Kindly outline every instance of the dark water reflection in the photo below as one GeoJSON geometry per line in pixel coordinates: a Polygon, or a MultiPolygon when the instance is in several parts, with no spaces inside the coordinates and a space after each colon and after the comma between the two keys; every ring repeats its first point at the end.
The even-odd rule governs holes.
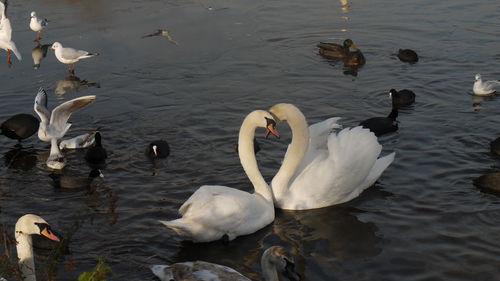
{"type": "MultiPolygon", "coordinates": [[[[11,235],[16,219],[26,213],[38,213],[69,241],[70,252],[58,258],[56,280],[76,280],[79,273],[91,269],[102,256],[115,272],[111,280],[155,280],[146,265],[197,259],[227,264],[260,281],[259,255],[270,245],[284,245],[295,253],[300,273],[308,280],[497,280],[500,273],[500,215],[499,196],[479,191],[472,182],[478,175],[498,170],[499,161],[489,153],[489,142],[499,136],[498,96],[476,98],[470,94],[475,73],[498,78],[498,12],[500,3],[489,1],[348,1],[284,1],[280,2],[155,0],[133,1],[104,0],[81,1],[10,1],[9,15],[14,29],[13,38],[25,58],[8,69],[5,65],[6,55],[0,55],[0,119],[31,110],[38,87],[46,87],[52,106],[81,95],[97,95],[97,102],[71,116],[72,127],[67,136],[72,137],[100,127],[108,154],[103,179],[94,180],[89,190],[56,190],[45,162],[50,148],[34,136],[24,141],[19,149],[11,139],[0,138],[4,166],[0,173],[0,222],[8,226],[11,235]],[[417,95],[415,105],[399,110],[399,131],[380,137],[385,154],[395,150],[397,158],[376,184],[355,200],[339,206],[304,212],[278,212],[275,223],[250,236],[238,238],[227,246],[216,242],[204,245],[185,242],[157,221],[176,218],[178,208],[201,184],[219,184],[252,191],[233,148],[243,116],[254,109],[265,109],[281,101],[298,104],[310,122],[341,115],[341,123],[348,127],[374,116],[386,116],[390,110],[390,88],[413,90],[417,95]],[[28,54],[33,50],[33,32],[26,27],[31,9],[50,20],[48,28],[42,32],[44,46],[55,41],[79,49],[99,52],[101,56],[77,63],[78,77],[67,77],[66,67],[49,51],[36,71],[28,54]],[[316,44],[321,41],[339,42],[351,37],[368,61],[355,75],[344,75],[346,68],[317,56],[316,44]],[[144,154],[147,144],[157,138],[169,141],[171,156],[155,166],[144,154]],[[395,54],[399,48],[414,48],[421,58],[417,64],[401,63],[395,54]],[[166,29],[178,45],[162,37],[140,38],[159,29],[166,29]]],[[[279,124],[282,140],[266,140],[259,131],[257,137],[262,149],[257,156],[264,177],[270,180],[280,165],[291,134],[285,124],[279,124]]],[[[86,175],[90,169],[84,161],[85,150],[66,152],[67,165],[63,175],[86,175]]],[[[48,252],[41,252],[37,264],[41,274],[46,267],[48,252]]]]}

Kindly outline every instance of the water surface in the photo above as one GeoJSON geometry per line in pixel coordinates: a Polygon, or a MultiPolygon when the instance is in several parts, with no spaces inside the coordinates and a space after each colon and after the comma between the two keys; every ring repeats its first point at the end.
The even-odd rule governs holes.
{"type": "MultiPolygon", "coordinates": [[[[36,91],[41,85],[49,91],[49,107],[80,95],[97,95],[97,101],[72,117],[71,137],[102,126],[103,143],[109,154],[104,179],[95,181],[91,192],[55,190],[45,163],[49,146],[32,137],[17,148],[14,141],[0,138],[4,163],[0,173],[0,220],[12,231],[17,218],[26,213],[39,213],[61,233],[71,237],[69,254],[59,258],[56,280],[74,280],[81,272],[91,269],[102,256],[115,272],[111,280],[155,280],[145,265],[199,259],[232,266],[250,277],[260,280],[259,258],[264,249],[272,245],[284,245],[296,255],[298,271],[308,280],[496,280],[500,273],[500,201],[497,196],[479,191],[472,184],[472,178],[499,169],[499,158],[489,154],[488,142],[499,136],[499,97],[480,98],[471,96],[474,75],[480,72],[486,80],[499,79],[499,1],[353,1],[346,8],[338,1],[158,1],[97,1],[10,1],[9,14],[14,30],[13,37],[24,58],[8,70],[4,51],[0,56],[0,93],[3,103],[0,113],[2,119],[21,112],[32,113],[36,91]],[[390,111],[388,92],[390,88],[414,90],[418,102],[400,112],[399,132],[379,138],[385,154],[395,150],[397,157],[376,184],[350,203],[317,210],[296,212],[278,211],[275,222],[257,233],[237,239],[227,246],[217,242],[201,245],[186,242],[158,223],[159,219],[176,219],[178,207],[202,184],[218,184],[252,190],[233,148],[242,119],[253,109],[266,109],[279,102],[295,103],[312,123],[334,116],[341,116],[343,126],[352,126],[369,117],[387,115],[390,111]],[[76,78],[71,78],[50,50],[36,71],[31,58],[35,34],[27,28],[31,9],[50,20],[49,27],[41,33],[43,45],[58,41],[64,45],[101,53],[99,57],[76,64],[76,78]],[[315,44],[321,41],[339,42],[350,37],[364,53],[368,63],[353,76],[340,64],[317,56],[315,44]],[[156,176],[144,152],[149,141],[165,138],[171,145],[171,156],[157,167],[156,176]],[[400,62],[395,55],[399,48],[412,48],[420,54],[420,62],[412,65],[400,62]],[[159,29],[168,29],[177,46],[163,37],[140,38],[159,29]]],[[[291,135],[286,124],[281,124],[281,140],[259,140],[263,149],[258,155],[261,171],[269,181],[278,169],[291,135]]],[[[87,175],[89,171],[82,151],[68,152],[66,174],[87,175]]],[[[37,258],[39,274],[46,268],[43,251],[37,258]]]]}

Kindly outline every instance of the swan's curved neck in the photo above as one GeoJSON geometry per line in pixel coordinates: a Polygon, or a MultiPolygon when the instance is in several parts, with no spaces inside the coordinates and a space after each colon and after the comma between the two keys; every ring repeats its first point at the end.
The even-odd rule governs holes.
{"type": "Polygon", "coordinates": [[[264,254],[262,257],[261,262],[261,268],[263,277],[265,281],[279,281],[278,272],[277,274],[276,266],[270,260],[270,259],[269,255],[264,254]]]}
{"type": "Polygon", "coordinates": [[[36,281],[35,266],[33,254],[32,241],[31,235],[22,233],[18,230],[16,225],[15,237],[17,244],[16,246],[17,250],[18,259],[19,259],[18,263],[24,279],[24,281],[36,281]]]}
{"type": "Polygon", "coordinates": [[[305,117],[300,110],[293,106],[290,105],[281,107],[280,113],[276,114],[280,120],[286,120],[288,123],[292,131],[292,141],[289,146],[287,153],[278,172],[272,180],[272,190],[276,199],[279,200],[288,190],[289,183],[291,179],[295,174],[305,155],[309,144],[309,129],[305,117]]]}
{"type": "Polygon", "coordinates": [[[264,179],[258,167],[257,162],[255,155],[253,142],[257,125],[256,121],[252,119],[254,117],[250,115],[245,118],[242,124],[239,134],[238,147],[238,151],[241,164],[245,172],[252,183],[254,187],[256,193],[257,193],[264,197],[267,201],[272,202],[273,200],[271,189],[264,179]]]}

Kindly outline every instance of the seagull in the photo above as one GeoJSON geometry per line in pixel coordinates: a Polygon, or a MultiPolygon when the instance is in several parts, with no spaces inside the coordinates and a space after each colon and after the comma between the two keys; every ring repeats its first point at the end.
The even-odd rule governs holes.
{"type": "Polygon", "coordinates": [[[50,44],[46,44],[42,45],[38,44],[37,46],[32,49],[32,56],[34,64],[33,66],[35,70],[40,68],[41,61],[45,58],[49,47],[51,47],[51,45],[50,44]]]}
{"type": "Polygon", "coordinates": [[[142,36],[142,38],[157,36],[161,36],[166,37],[169,41],[170,42],[176,45],[179,45],[179,43],[173,39],[170,35],[169,31],[164,29],[159,29],[155,32],[147,35],[142,36]]]}
{"type": "Polygon", "coordinates": [[[11,55],[12,50],[19,61],[23,59],[17,48],[15,43],[12,40],[12,29],[10,21],[7,17],[6,14],[7,5],[7,1],[5,1],[5,4],[0,1],[0,49],[6,50],[8,54],[8,66],[10,67],[12,66],[11,55]]]}
{"type": "Polygon", "coordinates": [[[31,14],[31,18],[29,26],[30,26],[31,30],[32,30],[38,33],[35,40],[33,41],[36,42],[40,41],[40,32],[47,26],[48,20],[46,19],[38,19],[35,11],[32,11],[31,14]]]}
{"type": "Polygon", "coordinates": [[[483,82],[480,74],[476,74],[475,77],[475,81],[473,87],[473,91],[475,95],[489,95],[495,93],[499,88],[500,90],[500,81],[487,81],[483,82]]]}
{"type": "Polygon", "coordinates": [[[74,64],[82,59],[93,57],[99,55],[98,53],[91,53],[86,51],[73,49],[68,47],[63,47],[61,43],[55,42],[50,49],[54,50],[56,58],[62,63],[68,64],[68,72],[74,75],[74,64]]]}
{"type": "Polygon", "coordinates": [[[71,126],[67,122],[71,114],[88,105],[95,101],[96,96],[94,95],[80,97],[64,102],[56,107],[50,112],[47,108],[47,95],[44,89],[40,88],[35,99],[34,108],[41,120],[38,132],[38,136],[41,141],[47,142],[51,142],[51,151],[46,163],[49,168],[56,169],[62,169],[65,165],[64,157],[61,152],[58,144],[58,140],[62,139],[71,126]]]}
{"type": "Polygon", "coordinates": [[[95,140],[95,136],[96,132],[100,129],[97,129],[97,130],[89,132],[90,133],[83,134],[73,138],[64,140],[60,142],[59,146],[60,150],[69,149],[76,149],[85,148],[89,147],[94,144],[95,140]]]}

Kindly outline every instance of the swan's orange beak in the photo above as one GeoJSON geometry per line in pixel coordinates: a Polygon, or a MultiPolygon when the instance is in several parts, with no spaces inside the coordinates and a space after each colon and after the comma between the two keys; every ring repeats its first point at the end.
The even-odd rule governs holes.
{"type": "Polygon", "coordinates": [[[60,239],[47,228],[46,228],[41,231],[41,235],[42,235],[50,239],[51,240],[58,242],[60,242],[60,239]]]}
{"type": "Polygon", "coordinates": [[[274,124],[269,124],[267,127],[265,135],[266,138],[268,138],[268,137],[271,133],[277,137],[278,138],[280,137],[279,133],[275,128],[274,124]]]}

